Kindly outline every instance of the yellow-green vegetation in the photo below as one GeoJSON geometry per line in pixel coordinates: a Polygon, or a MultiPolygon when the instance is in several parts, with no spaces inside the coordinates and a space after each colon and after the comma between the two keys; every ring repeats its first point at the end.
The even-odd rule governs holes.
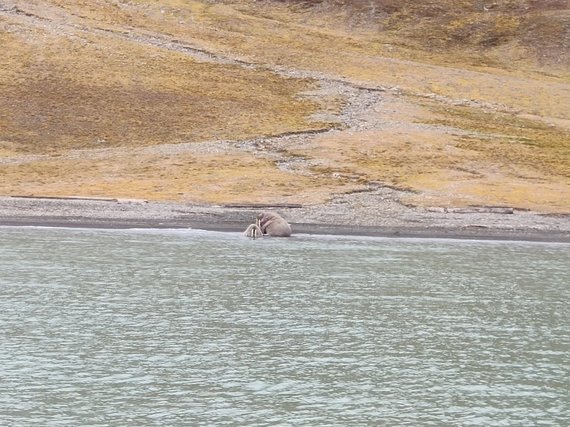
{"type": "Polygon", "coordinates": [[[142,145],[213,139],[238,139],[308,129],[319,125],[308,123],[307,117],[315,110],[315,105],[295,95],[311,86],[307,81],[281,78],[269,72],[248,70],[234,65],[199,63],[187,55],[104,35],[82,34],[80,38],[55,37],[41,29],[33,29],[32,35],[2,34],[2,49],[9,66],[0,68],[0,78],[4,83],[0,109],[4,112],[0,124],[6,139],[20,151],[41,152],[65,149],[125,145],[142,145]]]}
{"type": "Polygon", "coordinates": [[[261,201],[269,203],[323,202],[330,193],[338,188],[325,178],[298,176],[292,179],[291,174],[277,169],[272,161],[253,158],[247,154],[233,152],[221,155],[187,153],[174,155],[149,153],[139,149],[133,149],[128,152],[113,152],[114,158],[109,160],[108,153],[98,152],[90,158],[62,158],[55,156],[24,164],[1,165],[0,177],[14,194],[59,195],[80,195],[97,197],[148,198],[155,200],[183,200],[191,202],[222,203],[261,201]]]}
{"type": "Polygon", "coordinates": [[[570,179],[570,129],[560,128],[540,122],[498,112],[488,112],[468,107],[438,107],[433,110],[442,118],[433,122],[473,131],[475,136],[465,136],[460,139],[459,148],[476,151],[482,160],[498,162],[516,172],[520,168],[533,168],[539,173],[570,179]]]}
{"type": "Polygon", "coordinates": [[[357,31],[361,39],[363,34],[374,35],[378,41],[390,44],[390,54],[409,58],[416,57],[422,61],[433,59],[438,63],[456,63],[463,67],[467,65],[482,66],[491,65],[512,70],[519,68],[523,64],[532,68],[542,64],[548,64],[567,76],[570,57],[567,47],[568,22],[570,11],[567,0],[504,0],[482,1],[460,0],[353,0],[349,2],[340,0],[291,0],[285,3],[294,4],[317,17],[311,23],[338,28],[338,22],[322,21],[322,14],[341,15],[353,35],[357,31]]]}
{"type": "Polygon", "coordinates": [[[362,189],[370,181],[416,190],[406,201],[411,204],[449,206],[472,204],[508,205],[548,212],[570,212],[570,50],[567,45],[570,22],[570,9],[564,0],[497,0],[490,2],[439,0],[353,0],[226,1],[186,0],[31,0],[26,2],[6,1],[0,7],[0,47],[3,53],[0,71],[0,194],[107,196],[216,203],[231,202],[322,202],[333,193],[362,189]],[[339,93],[319,93],[320,79],[357,86],[399,88],[385,93],[379,108],[366,116],[366,121],[385,125],[353,130],[348,123],[342,131],[296,139],[274,154],[271,149],[239,150],[231,141],[339,127],[340,105],[357,104],[359,99],[343,99],[339,93]],[[309,166],[300,171],[279,168],[275,156],[305,158],[309,166]],[[224,145],[207,145],[214,141],[229,141],[224,145]]]}

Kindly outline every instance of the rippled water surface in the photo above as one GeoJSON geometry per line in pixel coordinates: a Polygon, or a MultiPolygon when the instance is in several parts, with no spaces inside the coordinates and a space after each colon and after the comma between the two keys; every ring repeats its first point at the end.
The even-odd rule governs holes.
{"type": "Polygon", "coordinates": [[[568,426],[570,378],[570,245],[546,244],[296,236],[289,239],[248,240],[237,234],[190,231],[125,230],[115,231],[0,227],[0,426],[83,426],[157,425],[166,426],[568,426]]]}

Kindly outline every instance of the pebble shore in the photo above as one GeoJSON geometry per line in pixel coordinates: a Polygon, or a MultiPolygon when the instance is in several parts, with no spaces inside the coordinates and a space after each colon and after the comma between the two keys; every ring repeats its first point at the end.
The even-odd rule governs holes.
{"type": "Polygon", "coordinates": [[[570,215],[549,215],[513,209],[437,209],[411,208],[397,202],[393,193],[398,191],[386,187],[373,191],[336,196],[326,204],[309,206],[209,206],[181,203],[112,199],[17,197],[0,197],[0,226],[38,226],[112,228],[190,228],[234,232],[243,231],[251,223],[258,212],[265,210],[275,210],[292,224],[294,234],[320,234],[398,237],[437,238],[570,242],[570,215]]]}

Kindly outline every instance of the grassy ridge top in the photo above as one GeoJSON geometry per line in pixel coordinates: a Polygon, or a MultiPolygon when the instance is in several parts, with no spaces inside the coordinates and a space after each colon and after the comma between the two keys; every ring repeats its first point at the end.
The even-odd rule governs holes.
{"type": "Polygon", "coordinates": [[[474,62],[487,62],[510,68],[509,61],[524,58],[515,56],[520,53],[540,65],[567,67],[570,63],[570,53],[568,49],[570,37],[570,6],[567,0],[503,0],[489,1],[457,0],[304,0],[275,0],[281,3],[292,5],[318,13],[330,11],[342,15],[346,23],[355,27],[367,27],[381,34],[401,39],[402,43],[424,51],[445,52],[447,60],[454,61],[449,55],[451,49],[463,60],[469,54],[474,62]],[[511,52],[505,50],[507,46],[511,52]]]}
{"type": "Polygon", "coordinates": [[[317,1],[93,0],[7,0],[0,3],[0,46],[5,54],[0,69],[0,194],[90,195],[211,202],[322,202],[333,193],[359,190],[374,181],[416,190],[409,203],[442,205],[503,204],[555,212],[570,210],[570,116],[569,9],[566,1],[513,0],[495,1],[327,0],[317,1]],[[374,106],[345,94],[340,87],[388,89],[374,106]],[[340,127],[344,130],[318,136],[309,133],[294,142],[285,140],[276,145],[264,137],[340,127]],[[352,127],[343,109],[350,106],[371,126],[363,131],[352,127]],[[259,141],[242,149],[239,142],[248,139],[259,141]],[[319,91],[322,85],[336,87],[336,92],[319,91]],[[282,165],[292,163],[305,166],[297,170],[282,165]]]}

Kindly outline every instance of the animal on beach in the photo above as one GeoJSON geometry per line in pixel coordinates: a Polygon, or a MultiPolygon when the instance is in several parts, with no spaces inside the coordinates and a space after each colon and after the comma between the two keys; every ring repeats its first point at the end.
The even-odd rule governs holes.
{"type": "Polygon", "coordinates": [[[256,239],[257,237],[261,237],[263,236],[263,232],[260,227],[260,220],[256,218],[255,223],[249,225],[245,231],[243,236],[249,237],[253,239],[256,239]]]}
{"type": "Polygon", "coordinates": [[[285,219],[275,212],[263,212],[258,214],[254,224],[249,225],[244,234],[246,236],[254,239],[261,236],[266,235],[274,237],[291,237],[292,231],[290,224],[285,219]]]}

